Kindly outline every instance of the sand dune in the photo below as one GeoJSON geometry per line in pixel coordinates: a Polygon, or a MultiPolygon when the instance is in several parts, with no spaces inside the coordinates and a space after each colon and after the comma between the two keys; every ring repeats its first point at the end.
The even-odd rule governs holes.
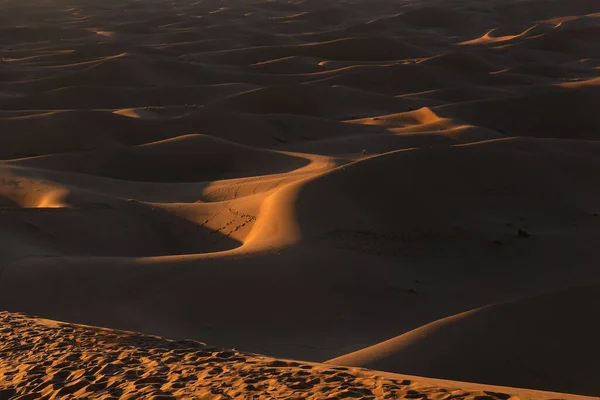
{"type": "Polygon", "coordinates": [[[192,340],[175,341],[123,331],[118,331],[30,318],[15,314],[2,313],[1,320],[3,339],[0,350],[5,355],[0,363],[3,375],[3,383],[0,394],[4,398],[76,397],[99,398],[115,397],[126,398],[219,398],[252,397],[287,399],[302,397],[319,398],[422,398],[426,397],[468,399],[479,397],[497,400],[515,397],[534,400],[560,397],[569,400],[584,400],[586,397],[528,390],[497,387],[381,373],[354,368],[336,367],[304,362],[278,359],[209,346],[192,340]]]}
{"type": "Polygon", "coordinates": [[[506,135],[515,136],[557,137],[567,139],[578,139],[597,140],[597,134],[600,124],[593,105],[600,101],[600,80],[596,79],[576,84],[565,84],[545,90],[540,90],[520,96],[498,99],[475,101],[440,107],[439,112],[443,114],[447,112],[455,117],[473,124],[478,125],[485,120],[485,125],[506,135]],[[511,119],[505,116],[511,114],[511,119]],[[529,106],[536,103],[536,107],[529,106]]]}
{"type": "Polygon", "coordinates": [[[553,222],[562,224],[579,215],[584,218],[586,209],[591,215],[595,202],[600,200],[591,180],[600,170],[598,159],[599,148],[595,143],[559,142],[548,140],[538,142],[525,139],[502,139],[459,146],[392,152],[339,168],[303,186],[296,206],[299,224],[306,225],[307,232],[354,231],[398,235],[398,239],[410,241],[411,231],[415,240],[445,240],[454,238],[469,237],[481,239],[501,226],[503,218],[508,223],[516,209],[520,213],[519,217],[542,223],[541,230],[552,229],[553,222]],[[394,184],[389,183],[385,171],[394,170],[394,184]],[[530,182],[536,182],[535,189],[531,189],[530,182]],[[378,207],[367,207],[374,202],[378,207]]]}
{"type": "Polygon", "coordinates": [[[406,109],[409,102],[402,99],[374,94],[347,87],[339,86],[328,87],[308,85],[300,85],[295,87],[284,86],[259,89],[237,94],[207,107],[205,111],[222,110],[238,112],[265,114],[269,113],[282,114],[295,114],[336,119],[341,120],[355,118],[359,116],[372,115],[406,109]]]}
{"type": "Polygon", "coordinates": [[[297,169],[306,164],[307,160],[268,150],[259,150],[206,135],[190,134],[121,150],[58,154],[36,157],[14,161],[10,165],[16,165],[35,168],[65,171],[110,177],[115,179],[152,182],[199,182],[286,171],[297,169]]]}
{"type": "Polygon", "coordinates": [[[239,0],[84,2],[57,0],[3,0],[0,15],[0,289],[0,398],[281,398],[574,399],[578,396],[521,389],[515,387],[599,396],[595,305],[599,283],[600,193],[600,117],[600,6],[596,0],[355,0],[245,1],[239,0]],[[43,318],[138,332],[142,334],[53,322],[43,318]]]}
{"type": "Polygon", "coordinates": [[[597,316],[592,308],[582,320],[573,310],[584,309],[598,301],[598,286],[573,288],[569,290],[503,304],[494,305],[460,314],[437,321],[377,345],[328,361],[332,364],[348,365],[449,379],[460,377],[469,381],[488,382],[496,380],[499,376],[511,386],[520,387],[543,386],[559,392],[578,392],[593,394],[598,392],[598,385],[589,375],[598,357],[596,346],[589,346],[598,332],[597,316]],[[577,364],[581,375],[572,375],[567,371],[577,364]]]}

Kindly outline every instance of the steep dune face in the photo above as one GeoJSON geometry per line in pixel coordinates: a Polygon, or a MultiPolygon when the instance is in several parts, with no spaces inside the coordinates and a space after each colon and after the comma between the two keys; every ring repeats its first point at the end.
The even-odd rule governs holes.
{"type": "MultiPolygon", "coordinates": [[[[74,322],[205,341],[215,345],[274,356],[368,366],[391,371],[598,395],[597,365],[581,354],[596,346],[594,319],[584,305],[596,301],[600,229],[600,159],[598,106],[600,102],[600,6],[596,0],[268,1],[216,0],[132,1],[110,4],[94,0],[76,4],[62,0],[4,0],[0,18],[0,308],[74,322]],[[550,315],[556,311],[565,323],[555,328],[550,315]]],[[[334,394],[378,399],[390,393],[378,383],[366,390],[334,394]]],[[[332,395],[324,386],[307,385],[308,397],[332,395]]],[[[394,389],[398,397],[416,397],[422,388],[394,389]]],[[[426,392],[442,400],[457,393],[426,392]]],[[[278,386],[276,394],[295,396],[278,386]]],[[[29,320],[23,330],[38,328],[29,320]]],[[[497,396],[464,392],[464,396],[497,396]]]]}

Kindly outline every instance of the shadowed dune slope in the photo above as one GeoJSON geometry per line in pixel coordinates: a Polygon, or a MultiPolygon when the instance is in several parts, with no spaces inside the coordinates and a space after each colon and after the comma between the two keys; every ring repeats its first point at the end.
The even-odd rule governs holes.
{"type": "Polygon", "coordinates": [[[332,364],[357,366],[374,369],[450,379],[460,377],[469,381],[490,382],[500,379],[515,387],[530,387],[543,386],[555,391],[594,394],[600,389],[590,375],[599,356],[597,346],[588,346],[598,334],[600,328],[597,309],[589,306],[598,302],[600,293],[599,286],[573,288],[565,291],[482,308],[442,319],[376,345],[327,361],[332,364]],[[572,375],[572,369],[576,364],[579,372],[572,375]],[[585,318],[578,317],[584,309],[585,318]]]}
{"type": "Polygon", "coordinates": [[[522,139],[502,139],[457,146],[392,152],[341,167],[306,184],[300,189],[296,205],[298,221],[305,235],[321,235],[334,230],[367,231],[404,235],[412,235],[443,239],[456,238],[483,239],[488,234],[501,232],[504,224],[518,217],[531,220],[531,230],[538,223],[540,234],[550,233],[555,225],[569,226],[570,222],[589,217],[600,198],[600,192],[593,182],[600,171],[599,144],[592,142],[522,139]]]}
{"type": "Polygon", "coordinates": [[[600,103],[600,78],[587,82],[562,84],[558,87],[545,91],[541,90],[521,96],[498,99],[475,101],[440,107],[437,111],[443,114],[447,114],[476,125],[484,125],[507,135],[514,136],[552,137],[568,139],[598,140],[598,133],[600,129],[600,120],[595,105],[600,103]]]}
{"type": "Polygon", "coordinates": [[[299,168],[308,163],[305,159],[267,150],[260,150],[209,136],[196,134],[183,136],[120,150],[48,155],[15,161],[10,164],[41,169],[58,170],[104,176],[117,179],[154,182],[168,182],[205,181],[286,171],[299,168]]]}

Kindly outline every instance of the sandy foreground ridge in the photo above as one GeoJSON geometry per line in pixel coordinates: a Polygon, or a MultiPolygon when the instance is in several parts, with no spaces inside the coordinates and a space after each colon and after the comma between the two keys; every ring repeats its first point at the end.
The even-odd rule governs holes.
{"type": "Polygon", "coordinates": [[[0,0],[0,311],[0,398],[140,398],[156,396],[187,398],[410,398],[447,399],[570,398],[600,395],[600,4],[599,0],[174,0],[170,1],[0,0]]]}
{"type": "Polygon", "coordinates": [[[51,320],[29,318],[19,314],[1,313],[0,329],[3,339],[0,348],[0,374],[1,380],[0,399],[72,398],[107,399],[164,399],[187,398],[210,399],[342,399],[349,398],[372,399],[466,399],[475,400],[540,399],[555,398],[581,400],[589,397],[439,380],[381,373],[365,369],[341,367],[279,359],[211,347],[189,340],[175,341],[129,332],[56,322],[51,320]]]}

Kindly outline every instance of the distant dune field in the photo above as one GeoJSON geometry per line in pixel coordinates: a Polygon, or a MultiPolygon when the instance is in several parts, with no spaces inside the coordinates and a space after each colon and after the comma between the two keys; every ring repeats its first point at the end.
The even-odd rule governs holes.
{"type": "Polygon", "coordinates": [[[399,398],[492,400],[600,397],[600,3],[596,0],[129,0],[0,0],[0,311],[0,399],[65,398],[311,398],[399,398]]]}

